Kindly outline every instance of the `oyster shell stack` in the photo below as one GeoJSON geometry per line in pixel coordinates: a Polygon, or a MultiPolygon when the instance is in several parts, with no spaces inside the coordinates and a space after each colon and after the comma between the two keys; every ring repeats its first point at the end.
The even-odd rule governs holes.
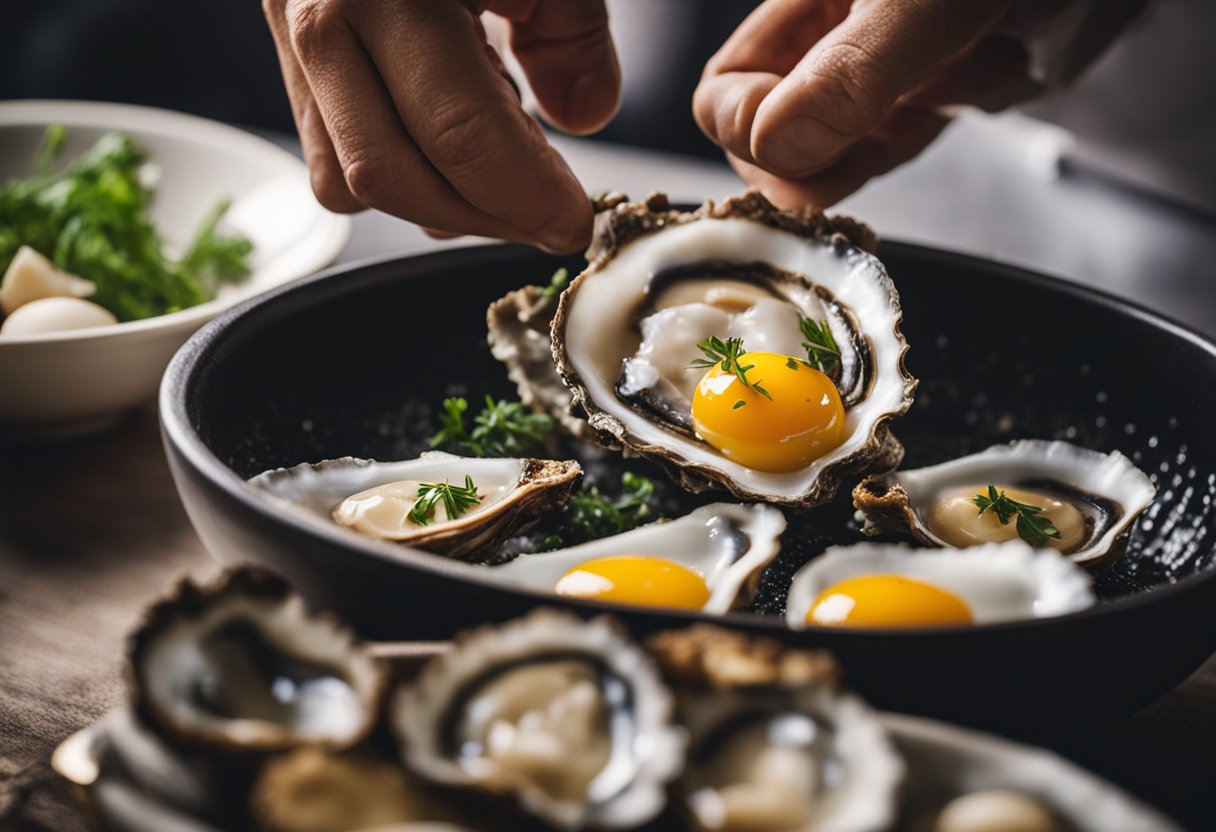
{"type": "Polygon", "coordinates": [[[572,461],[502,458],[468,458],[441,452],[428,452],[413,460],[382,462],[348,457],[264,472],[249,480],[249,484],[285,501],[287,505],[329,522],[334,522],[369,536],[467,560],[484,560],[494,555],[499,545],[521,528],[547,514],[561,509],[572,496],[583,474],[579,463],[572,461]],[[415,523],[407,516],[416,503],[420,484],[439,482],[464,483],[466,476],[472,477],[481,501],[457,518],[437,515],[427,526],[415,523]]]}
{"type": "Polygon", "coordinates": [[[789,650],[775,640],[702,625],[654,635],[646,645],[678,692],[681,718],[691,734],[686,772],[673,788],[675,808],[694,828],[708,832],[750,832],[770,829],[788,832],[877,832],[891,828],[898,814],[898,791],[905,768],[877,717],[863,701],[841,689],[839,668],[828,653],[789,650]]]}
{"type": "MultiPolygon", "coordinates": [[[[909,408],[917,384],[903,365],[906,349],[897,294],[881,263],[870,253],[876,240],[867,228],[849,219],[778,210],[755,191],[717,205],[709,203],[691,214],[672,210],[661,195],[635,205],[617,201],[600,216],[589,267],[563,292],[550,329],[553,361],[571,396],[570,414],[586,422],[582,432],[600,444],[653,460],[688,491],[723,489],[742,499],[803,508],[827,502],[846,478],[896,466],[903,450],[889,434],[889,422],[909,408]],[[844,406],[844,443],[793,472],[774,473],[751,469],[701,440],[692,429],[688,405],[703,372],[688,370],[689,362],[702,356],[696,345],[708,337],[743,333],[746,349],[805,357],[799,318],[825,321],[842,351],[832,377],[844,406]]],[[[494,325],[491,338],[526,399],[554,409],[566,403],[564,397],[537,394],[551,387],[551,373],[538,358],[540,336],[535,325],[522,334],[494,325]]],[[[499,304],[520,306],[508,297],[499,304]]]]}
{"type": "Polygon", "coordinates": [[[1017,500],[1038,505],[1062,532],[1060,539],[1046,542],[1089,570],[1099,570],[1113,563],[1125,550],[1136,520],[1154,500],[1156,489],[1150,479],[1119,451],[1106,454],[1059,441],[1020,440],[933,466],[872,476],[853,489],[854,506],[865,515],[869,534],[886,529],[909,534],[923,544],[934,547],[965,546],[1018,537],[1015,523],[1000,525],[994,515],[979,520],[970,500],[991,485],[1008,490],[1017,500]]]}
{"type": "Polygon", "coordinates": [[[303,746],[346,748],[359,743],[375,725],[388,680],[384,665],[367,653],[348,627],[332,616],[310,613],[284,579],[256,568],[233,571],[212,586],[200,586],[186,579],[179,585],[176,595],[152,607],[143,626],[132,636],[130,658],[134,706],[162,734],[184,745],[235,754],[275,752],[303,746]]]}
{"type": "Polygon", "coordinates": [[[672,723],[674,702],[649,657],[606,617],[587,622],[568,614],[540,609],[526,617],[495,627],[486,627],[458,638],[451,651],[430,663],[413,683],[404,687],[392,703],[389,719],[402,748],[406,767],[424,780],[473,793],[508,798],[529,814],[558,829],[632,829],[658,816],[665,804],[665,785],[679,774],[684,758],[684,733],[672,723]]]}

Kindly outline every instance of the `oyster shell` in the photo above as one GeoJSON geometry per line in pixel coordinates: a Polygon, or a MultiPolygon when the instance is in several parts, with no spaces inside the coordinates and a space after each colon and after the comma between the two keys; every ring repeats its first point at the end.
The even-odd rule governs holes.
{"type": "MultiPolygon", "coordinates": [[[[763,570],[779,553],[786,520],[780,511],[769,506],[715,503],[698,508],[681,518],[653,524],[569,548],[521,556],[492,570],[506,584],[577,597],[598,597],[602,577],[594,572],[576,572],[579,566],[603,558],[655,559],[684,566],[704,580],[706,597],[701,611],[712,614],[723,614],[747,605],[753,596],[763,570]]],[[[624,579],[635,577],[647,587],[627,587],[624,591],[646,597],[632,600],[657,606],[685,606],[666,592],[667,587],[648,572],[626,568],[624,579]]]]}
{"type": "Polygon", "coordinates": [[[1047,541],[1075,562],[1093,570],[1110,565],[1125,549],[1137,517],[1151,504],[1156,494],[1153,482],[1120,452],[1105,454],[1060,441],[1020,440],[937,465],[873,476],[863,481],[853,491],[854,506],[865,515],[869,534],[886,528],[908,534],[925,545],[937,547],[968,545],[1017,537],[1016,524],[1001,525],[992,513],[981,519],[969,500],[993,485],[1022,502],[1035,504],[1061,531],[1061,539],[1047,541]]]}
{"type": "Polygon", "coordinates": [[[447,786],[512,798],[524,811],[559,829],[630,829],[649,821],[664,808],[664,786],[678,774],[683,763],[684,733],[672,723],[673,699],[648,656],[606,617],[587,622],[571,615],[543,609],[498,627],[488,627],[460,636],[451,651],[429,663],[414,682],[400,689],[388,717],[403,748],[406,767],[424,779],[447,786]]]}
{"type": "Polygon", "coordinates": [[[500,458],[468,458],[440,452],[428,452],[413,460],[382,462],[348,457],[264,472],[250,479],[248,483],[308,513],[372,537],[404,544],[465,560],[483,560],[495,554],[499,544],[527,524],[548,513],[561,509],[574,493],[583,472],[576,461],[500,458]],[[482,501],[457,518],[448,519],[439,505],[433,522],[420,526],[409,519],[421,482],[462,482],[471,475],[482,501]]]}
{"type": "Polygon", "coordinates": [[[385,666],[368,654],[347,626],[331,616],[312,613],[282,578],[256,568],[239,568],[206,587],[184,579],[174,596],[151,607],[145,622],[132,637],[130,655],[134,708],[162,733],[186,745],[226,752],[271,752],[309,745],[344,749],[362,740],[375,724],[387,681],[385,666]]]}
{"type": "Polygon", "coordinates": [[[889,422],[909,408],[917,384],[903,365],[906,349],[897,294],[881,263],[866,250],[874,245],[873,235],[859,223],[814,212],[780,212],[755,191],[717,206],[709,203],[691,214],[671,210],[661,195],[640,204],[620,204],[600,217],[591,265],[562,293],[551,332],[554,363],[573,396],[572,413],[586,421],[594,441],[652,459],[687,490],[725,489],[739,498],[808,508],[830,500],[845,477],[895,467],[903,450],[889,434],[889,422]],[[702,441],[691,429],[686,406],[701,374],[685,369],[700,353],[695,345],[710,335],[725,337],[724,325],[744,327],[751,350],[805,356],[798,316],[826,320],[842,350],[834,381],[845,407],[843,443],[794,472],[774,473],[751,469],[702,441]],[[671,315],[684,315],[681,327],[669,326],[671,315]]]}
{"type": "Polygon", "coordinates": [[[673,789],[675,805],[695,829],[717,832],[751,832],[770,829],[791,832],[878,832],[892,827],[897,813],[897,793],[904,767],[880,721],[862,700],[840,688],[840,671],[828,653],[788,650],[774,639],[752,637],[707,626],[657,634],[646,644],[667,676],[680,686],[680,714],[691,735],[686,772],[673,789]]]}

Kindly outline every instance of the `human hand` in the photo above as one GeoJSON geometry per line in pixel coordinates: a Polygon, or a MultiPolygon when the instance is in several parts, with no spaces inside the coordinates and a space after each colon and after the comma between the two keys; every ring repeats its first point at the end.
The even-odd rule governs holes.
{"type": "Polygon", "coordinates": [[[563,253],[584,247],[590,239],[593,217],[589,199],[561,156],[549,145],[537,123],[521,107],[498,54],[489,45],[478,13],[489,11],[510,21],[512,50],[526,74],[545,117],[561,128],[576,135],[596,131],[616,112],[621,82],[603,0],[263,0],[314,189],[322,204],[334,211],[353,212],[369,206],[411,221],[442,237],[468,233],[532,243],[563,253]]]}
{"type": "Polygon", "coordinates": [[[708,64],[694,98],[694,114],[703,131],[727,151],[729,160],[741,176],[782,207],[832,205],[870,180],[913,158],[943,130],[960,104],[996,110],[1033,96],[1042,88],[1029,77],[1027,49],[1001,29],[1016,11],[1020,27],[1059,10],[1061,2],[990,0],[767,0],[740,26],[708,64]]]}

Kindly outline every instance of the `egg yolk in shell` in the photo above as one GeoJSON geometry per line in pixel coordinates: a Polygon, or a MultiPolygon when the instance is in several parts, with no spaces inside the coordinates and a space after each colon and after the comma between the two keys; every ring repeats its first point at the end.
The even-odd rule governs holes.
{"type": "Polygon", "coordinates": [[[743,366],[752,365],[746,374],[750,386],[743,383],[734,373],[722,369],[721,362],[708,370],[696,388],[691,408],[693,426],[697,435],[728,458],[749,468],[769,472],[786,472],[800,469],[839,446],[845,438],[845,417],[843,405],[835,385],[827,375],[790,356],[765,352],[746,352],[739,359],[743,366]],[[752,388],[758,384],[768,393],[767,397],[752,388]]]}
{"type": "Polygon", "coordinates": [[[857,576],[843,580],[822,591],[808,610],[807,624],[852,627],[904,627],[966,625],[974,623],[972,612],[965,602],[955,594],[929,583],[898,574],[875,574],[857,576]]]}
{"type": "Polygon", "coordinates": [[[568,570],[557,582],[555,590],[559,595],[632,605],[684,609],[701,609],[709,601],[710,591],[705,580],[699,573],[681,564],[664,558],[638,554],[627,554],[597,558],[584,562],[568,570]]]}

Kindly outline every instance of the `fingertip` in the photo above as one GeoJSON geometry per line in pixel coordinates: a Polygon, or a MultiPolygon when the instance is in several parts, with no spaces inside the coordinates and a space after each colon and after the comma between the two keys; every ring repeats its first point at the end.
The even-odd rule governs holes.
{"type": "Polygon", "coordinates": [[[542,250],[554,254],[569,254],[585,250],[590,243],[594,224],[594,216],[589,199],[583,194],[580,204],[560,213],[548,224],[542,228],[535,241],[542,250]]]}
{"type": "Polygon", "coordinates": [[[563,130],[574,135],[589,135],[601,129],[615,116],[619,109],[621,89],[619,72],[615,67],[615,58],[612,71],[594,70],[579,75],[570,82],[563,97],[563,105],[560,112],[546,113],[554,124],[563,130]]]}

